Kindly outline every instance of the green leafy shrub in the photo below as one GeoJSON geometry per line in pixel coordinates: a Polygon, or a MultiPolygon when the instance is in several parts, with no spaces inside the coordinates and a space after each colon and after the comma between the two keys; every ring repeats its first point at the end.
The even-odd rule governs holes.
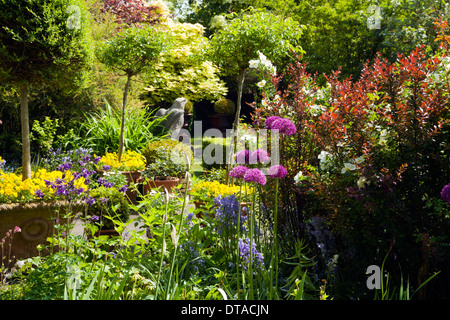
{"type": "Polygon", "coordinates": [[[169,32],[172,36],[174,40],[174,46],[168,51],[163,54],[161,61],[155,64],[155,70],[144,89],[147,92],[143,94],[143,98],[148,105],[152,107],[170,107],[174,100],[180,97],[183,97],[192,102],[207,100],[213,101],[222,97],[228,92],[224,82],[218,77],[218,69],[209,61],[203,57],[203,50],[208,46],[208,39],[203,36],[203,26],[199,24],[181,23],[172,23],[168,25],[169,32]]]}
{"type": "Polygon", "coordinates": [[[156,162],[161,155],[165,156],[163,157],[173,157],[174,160],[178,160],[178,157],[183,157],[182,161],[187,169],[187,164],[185,159],[185,155],[187,155],[189,159],[189,163],[192,164],[193,162],[193,152],[189,146],[179,141],[166,138],[156,140],[146,145],[142,150],[142,154],[146,159],[146,163],[149,164],[156,162]]]}
{"type": "Polygon", "coordinates": [[[184,162],[183,164],[184,159],[181,155],[175,156],[170,148],[165,146],[161,146],[156,150],[156,154],[158,155],[157,159],[153,162],[147,165],[142,174],[142,177],[147,178],[158,180],[165,180],[169,178],[176,177],[181,177],[186,171],[186,166],[184,162]]]}
{"type": "Polygon", "coordinates": [[[214,109],[216,113],[221,114],[233,114],[235,111],[235,105],[233,101],[229,99],[219,99],[221,100],[217,100],[214,104],[214,109]]]}
{"type": "MultiPolygon", "coordinates": [[[[118,150],[121,124],[121,115],[117,112],[106,102],[105,107],[92,114],[86,114],[84,120],[81,124],[76,139],[67,141],[66,147],[78,147],[91,148],[96,155],[103,155],[109,152],[118,150]]],[[[135,108],[128,111],[128,115],[126,118],[126,123],[127,133],[124,140],[124,145],[127,150],[139,151],[145,146],[156,139],[165,136],[167,130],[161,125],[161,121],[165,118],[153,118],[142,109],[135,108]]]]}
{"type": "Polygon", "coordinates": [[[119,191],[119,189],[114,187],[109,187],[101,186],[91,191],[90,195],[96,202],[88,207],[88,213],[91,217],[93,223],[102,229],[114,229],[115,225],[112,219],[124,222],[128,221],[130,214],[129,202],[123,192],[119,191]]]}
{"type": "Polygon", "coordinates": [[[206,170],[217,169],[224,168],[226,163],[226,152],[227,142],[226,138],[204,137],[202,140],[202,149],[203,153],[202,158],[202,167],[206,170]],[[216,159],[216,152],[222,148],[222,158],[218,160],[219,156],[218,155],[216,159]],[[212,164],[207,162],[211,162],[205,159],[205,155],[214,159],[212,164]]]}

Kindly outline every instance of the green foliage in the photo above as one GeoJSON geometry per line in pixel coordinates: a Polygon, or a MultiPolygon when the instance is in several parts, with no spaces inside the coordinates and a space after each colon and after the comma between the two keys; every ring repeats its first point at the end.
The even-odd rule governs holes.
{"type": "Polygon", "coordinates": [[[270,60],[279,67],[286,63],[286,58],[290,56],[292,51],[299,53],[302,52],[299,41],[303,28],[299,23],[289,18],[284,19],[273,14],[262,10],[249,10],[241,15],[233,14],[227,15],[227,24],[213,35],[210,40],[209,53],[212,60],[220,67],[224,75],[239,75],[249,67],[249,61],[258,58],[258,51],[261,51],[270,60]]]}
{"type": "MultiPolygon", "coordinates": [[[[88,218],[92,218],[94,216],[98,217],[98,221],[91,220],[93,224],[104,230],[111,230],[115,228],[114,220],[117,220],[123,222],[128,222],[130,215],[130,210],[127,197],[115,187],[111,187],[99,186],[91,191],[90,196],[95,199],[95,203],[88,207],[88,218]]],[[[120,185],[127,184],[124,183],[120,185]]]]}
{"type": "Polygon", "coordinates": [[[166,51],[170,43],[170,38],[167,33],[157,27],[149,26],[144,26],[140,28],[136,27],[131,27],[122,29],[112,38],[107,40],[100,44],[97,53],[98,59],[108,67],[118,72],[123,72],[128,76],[134,76],[142,72],[147,71],[152,68],[162,52],[166,51]]]}
{"type": "MultiPolygon", "coordinates": [[[[96,155],[104,155],[105,153],[117,150],[119,146],[120,120],[120,116],[106,101],[105,107],[99,110],[95,113],[86,114],[83,121],[80,124],[78,131],[74,132],[72,130],[73,136],[69,131],[69,135],[66,140],[65,148],[76,148],[80,147],[91,148],[96,155]]],[[[135,108],[128,111],[125,125],[127,132],[124,142],[125,148],[135,151],[139,151],[153,140],[165,136],[166,131],[161,124],[162,118],[153,118],[142,109],[135,108]]]]}
{"type": "Polygon", "coordinates": [[[397,53],[408,54],[418,46],[424,45],[428,47],[431,53],[437,50],[439,43],[434,41],[437,34],[433,23],[438,17],[448,21],[450,7],[445,1],[433,0],[407,0],[405,1],[381,1],[380,5],[382,22],[380,32],[381,41],[378,50],[382,52],[386,57],[392,61],[397,58],[397,53]]]}
{"type": "Polygon", "coordinates": [[[60,125],[57,118],[53,120],[49,117],[45,117],[45,119],[41,124],[37,119],[33,123],[32,130],[35,132],[36,136],[31,131],[30,136],[30,141],[36,141],[39,146],[39,148],[44,154],[48,153],[52,149],[57,129],[60,125]]]}
{"type": "Polygon", "coordinates": [[[223,168],[226,162],[226,154],[227,142],[226,138],[208,137],[204,137],[202,140],[202,147],[203,155],[210,155],[214,159],[216,159],[216,151],[221,150],[222,154],[222,159],[217,159],[220,163],[213,162],[215,163],[208,163],[205,161],[205,157],[202,156],[202,166],[205,170],[218,169],[223,168]]]}
{"type": "Polygon", "coordinates": [[[233,101],[229,99],[220,99],[214,103],[214,110],[216,113],[223,114],[233,114],[235,111],[235,105],[233,101]]]}
{"type": "MultiPolygon", "coordinates": [[[[149,164],[157,161],[159,156],[159,152],[167,153],[170,149],[170,153],[176,157],[181,155],[183,158],[183,163],[186,163],[186,160],[184,160],[185,154],[188,158],[191,165],[193,162],[193,152],[189,146],[179,141],[167,138],[159,139],[152,142],[146,145],[141,151],[142,155],[146,158],[146,163],[149,164]],[[165,150],[159,150],[162,146],[165,150]]],[[[167,155],[168,158],[171,155],[167,155]]]]}
{"type": "Polygon", "coordinates": [[[185,172],[189,170],[193,160],[193,152],[189,146],[176,140],[168,139],[161,139],[148,144],[145,148],[142,149],[142,154],[146,159],[147,166],[143,173],[143,176],[152,178],[157,177],[161,178],[166,177],[183,177],[185,172]]]}
{"type": "Polygon", "coordinates": [[[179,177],[183,175],[186,171],[186,165],[184,161],[183,157],[178,154],[174,154],[171,149],[165,146],[162,146],[154,150],[157,157],[154,161],[148,164],[142,174],[143,177],[158,180],[162,180],[173,177],[179,177]]]}
{"type": "Polygon", "coordinates": [[[156,63],[153,71],[147,81],[149,85],[143,89],[148,92],[145,96],[145,101],[151,106],[165,107],[166,105],[170,106],[173,101],[178,98],[183,97],[192,102],[203,100],[215,100],[223,96],[227,93],[227,89],[224,84],[217,75],[218,71],[215,66],[203,56],[203,52],[209,40],[203,36],[203,26],[199,24],[179,23],[170,23],[168,26],[168,33],[170,33],[174,42],[172,48],[163,54],[160,62],[156,63]]]}
{"type": "Polygon", "coordinates": [[[89,65],[93,57],[93,46],[90,31],[90,21],[83,1],[77,0],[59,0],[48,2],[40,0],[23,0],[19,1],[3,0],[0,3],[0,55],[0,70],[8,75],[6,81],[16,82],[25,81],[36,84],[40,82],[49,83],[59,87],[65,84],[67,89],[74,84],[73,80],[83,75],[83,66],[89,65]]]}

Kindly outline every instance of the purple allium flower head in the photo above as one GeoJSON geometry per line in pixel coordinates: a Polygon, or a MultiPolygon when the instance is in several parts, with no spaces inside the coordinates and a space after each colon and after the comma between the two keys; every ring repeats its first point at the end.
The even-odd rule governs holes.
{"type": "Polygon", "coordinates": [[[111,166],[107,165],[103,165],[103,170],[105,171],[109,171],[111,168],[111,166]]]}
{"type": "Polygon", "coordinates": [[[252,169],[250,169],[245,172],[244,177],[244,181],[247,182],[254,182],[258,183],[262,185],[265,185],[267,181],[265,176],[260,169],[256,168],[252,169]]]}
{"type": "Polygon", "coordinates": [[[128,185],[124,185],[118,189],[119,191],[120,192],[126,193],[125,192],[127,191],[128,187],[128,185]]]}
{"type": "Polygon", "coordinates": [[[249,162],[249,151],[245,149],[243,150],[241,150],[236,153],[235,158],[236,163],[241,164],[248,164],[249,162]]]}
{"type": "Polygon", "coordinates": [[[271,116],[267,118],[265,122],[265,127],[268,129],[272,129],[272,126],[273,122],[281,118],[277,116],[271,116]]]}
{"type": "Polygon", "coordinates": [[[43,198],[45,196],[43,192],[40,190],[36,190],[35,193],[36,197],[41,198],[43,198]]]}
{"type": "Polygon", "coordinates": [[[264,164],[269,162],[269,157],[268,152],[262,149],[259,149],[254,151],[250,154],[249,162],[252,163],[262,163],[264,164]]]}
{"type": "Polygon", "coordinates": [[[275,165],[271,167],[270,166],[268,175],[269,173],[270,178],[276,179],[280,179],[286,177],[287,173],[287,170],[281,165],[275,165]]]}
{"type": "Polygon", "coordinates": [[[95,215],[93,216],[92,216],[91,220],[94,221],[99,221],[100,217],[99,219],[99,216],[95,215]]]}
{"type": "Polygon", "coordinates": [[[441,195],[442,199],[448,203],[450,203],[450,184],[446,184],[448,185],[444,186],[441,192],[441,195]]]}
{"type": "Polygon", "coordinates": [[[236,166],[230,171],[229,176],[239,179],[243,179],[245,174],[245,172],[249,169],[245,166],[236,166]]]}
{"type": "Polygon", "coordinates": [[[106,198],[102,197],[104,198],[99,198],[99,199],[102,204],[106,204],[108,202],[108,198],[106,198]]]}
{"type": "Polygon", "coordinates": [[[286,135],[291,135],[295,134],[296,130],[296,128],[294,124],[288,119],[284,118],[281,118],[274,121],[271,126],[271,129],[278,129],[280,133],[282,133],[286,135]]]}

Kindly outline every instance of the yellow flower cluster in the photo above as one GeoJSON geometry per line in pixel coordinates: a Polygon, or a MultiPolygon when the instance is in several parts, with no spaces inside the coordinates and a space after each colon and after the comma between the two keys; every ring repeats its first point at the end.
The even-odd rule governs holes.
{"type": "MultiPolygon", "coordinates": [[[[53,182],[57,179],[63,177],[63,172],[59,171],[48,171],[44,169],[40,169],[37,171],[32,173],[31,179],[22,180],[22,175],[11,173],[0,172],[0,203],[28,202],[37,200],[36,191],[38,190],[48,198],[52,198],[55,192],[52,188],[46,186],[45,181],[46,180],[53,182]]],[[[75,187],[79,188],[82,187],[86,187],[84,183],[85,181],[83,177],[79,179],[75,180],[75,187]]],[[[71,172],[66,171],[65,180],[69,181],[73,179],[73,176],[71,172]]]]}
{"type": "Polygon", "coordinates": [[[118,156],[115,152],[111,153],[106,153],[101,159],[97,165],[98,168],[102,170],[104,165],[109,166],[113,169],[121,171],[136,171],[145,169],[146,161],[142,155],[137,152],[133,151],[126,151],[122,156],[120,163],[118,160],[118,156]]]}
{"type": "MultiPolygon", "coordinates": [[[[193,185],[191,192],[194,198],[201,198],[205,196],[215,198],[220,195],[220,196],[225,197],[229,196],[233,194],[239,194],[240,190],[240,186],[229,186],[225,184],[220,183],[217,181],[199,181],[193,185]]],[[[247,191],[251,193],[251,190],[247,191]]]]}

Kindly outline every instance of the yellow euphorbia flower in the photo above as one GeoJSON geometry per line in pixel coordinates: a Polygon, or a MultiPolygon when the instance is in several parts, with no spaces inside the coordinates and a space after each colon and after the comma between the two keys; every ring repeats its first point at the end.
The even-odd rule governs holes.
{"type": "Polygon", "coordinates": [[[126,151],[122,156],[121,162],[118,161],[118,156],[115,152],[111,153],[106,153],[101,159],[97,165],[99,169],[103,169],[105,165],[110,167],[113,169],[121,171],[136,171],[145,169],[146,162],[145,158],[137,152],[133,151],[126,151]]]}
{"type": "MultiPolygon", "coordinates": [[[[229,186],[225,184],[220,183],[217,181],[199,181],[193,186],[191,191],[194,198],[199,198],[205,195],[212,198],[216,198],[218,196],[226,197],[235,194],[239,194],[240,190],[240,186],[229,186]]],[[[247,190],[248,194],[252,192],[251,188],[250,190],[247,190]]]]}

